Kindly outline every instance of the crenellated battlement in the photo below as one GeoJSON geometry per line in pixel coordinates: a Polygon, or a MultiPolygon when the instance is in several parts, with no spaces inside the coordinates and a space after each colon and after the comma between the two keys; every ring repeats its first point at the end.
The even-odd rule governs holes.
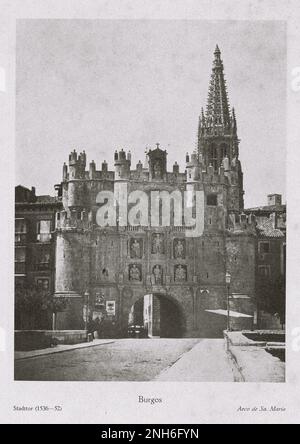
{"type": "Polygon", "coordinates": [[[238,213],[230,213],[228,216],[228,226],[230,231],[238,232],[243,231],[251,231],[255,234],[256,226],[256,218],[254,214],[248,214],[248,215],[244,213],[236,214],[238,213]]]}
{"type": "Polygon", "coordinates": [[[84,210],[71,210],[69,211],[61,211],[56,214],[56,230],[73,231],[81,230],[82,231],[90,230],[92,223],[91,213],[84,210]]]}
{"type": "Polygon", "coordinates": [[[85,151],[81,152],[78,155],[76,150],[75,149],[70,153],[69,158],[69,175],[68,173],[68,169],[66,164],[64,164],[63,169],[63,180],[84,178],[85,174],[86,162],[86,155],[85,151]]]}
{"type": "MultiPolygon", "coordinates": [[[[114,170],[109,170],[108,164],[105,159],[101,165],[101,169],[97,169],[96,161],[92,160],[88,165],[88,169],[86,171],[86,155],[85,151],[78,153],[74,149],[69,156],[69,164],[63,163],[63,201],[66,208],[78,211],[84,208],[89,208],[91,202],[95,200],[96,193],[103,189],[112,190],[116,182],[131,182],[140,183],[142,188],[148,182],[164,183],[184,189],[184,187],[199,187],[196,189],[204,189],[208,192],[226,193],[222,199],[229,211],[239,211],[236,188],[238,187],[238,177],[239,163],[238,159],[230,162],[226,154],[218,169],[213,163],[208,164],[203,160],[202,155],[196,152],[186,154],[186,168],[184,172],[180,172],[179,164],[175,162],[171,171],[167,172],[167,152],[159,148],[159,143],[156,149],[147,151],[148,162],[147,167],[140,161],[136,164],[136,168],[131,168],[131,151],[116,150],[114,154],[114,170]],[[213,189],[220,185],[224,187],[222,192],[222,188],[213,189]],[[98,184],[92,182],[99,182],[98,184]]],[[[69,220],[66,224],[73,224],[69,220]]]]}
{"type": "Polygon", "coordinates": [[[223,185],[228,184],[228,179],[225,173],[224,167],[222,166],[217,170],[219,171],[215,171],[212,165],[209,165],[209,166],[201,171],[201,177],[203,182],[207,184],[211,183],[212,184],[216,183],[223,184],[223,185]]]}
{"type": "Polygon", "coordinates": [[[130,178],[131,158],[131,154],[130,150],[127,154],[123,149],[119,151],[116,150],[114,156],[115,178],[116,181],[121,180],[128,179],[130,178]]]}
{"type": "Polygon", "coordinates": [[[77,151],[75,149],[70,153],[69,158],[69,166],[76,166],[80,165],[85,167],[86,165],[86,154],[84,150],[77,155],[77,151]]]}
{"type": "Polygon", "coordinates": [[[229,162],[225,162],[224,161],[225,165],[222,163],[220,167],[216,171],[212,164],[209,164],[207,167],[203,162],[201,156],[199,158],[196,152],[190,156],[188,152],[186,155],[186,165],[187,183],[199,182],[209,184],[224,184],[224,185],[229,183],[228,176],[230,169],[229,162]],[[225,170],[225,166],[228,169],[225,170]]]}
{"type": "Polygon", "coordinates": [[[69,158],[69,165],[73,165],[76,164],[76,163],[78,159],[77,155],[77,151],[75,149],[70,153],[69,158]]]}
{"type": "Polygon", "coordinates": [[[131,164],[131,152],[130,150],[127,152],[122,149],[120,151],[116,150],[114,154],[114,159],[115,163],[123,163],[130,162],[131,164]]]}
{"type": "MultiPolygon", "coordinates": [[[[97,169],[96,162],[93,160],[89,163],[88,170],[85,170],[86,164],[86,155],[85,150],[78,155],[76,150],[72,151],[69,156],[69,164],[64,163],[63,168],[63,182],[88,181],[105,181],[134,180],[143,182],[156,179],[155,175],[151,169],[151,165],[146,168],[140,160],[136,165],[136,168],[131,169],[131,152],[122,150],[114,152],[114,170],[109,170],[108,164],[105,159],[101,165],[101,169],[97,169]]],[[[165,160],[163,160],[161,181],[173,183],[177,181],[180,183],[190,183],[199,182],[207,184],[224,184],[222,185],[234,184],[233,175],[238,171],[239,161],[229,163],[228,157],[224,157],[220,167],[216,170],[212,164],[206,165],[197,153],[193,152],[192,154],[186,154],[186,171],[180,172],[179,164],[175,162],[171,171],[164,170],[165,166],[165,160]]]]}
{"type": "MultiPolygon", "coordinates": [[[[75,149],[70,153],[68,165],[64,162],[63,169],[63,182],[69,182],[79,180],[108,180],[112,181],[125,180],[137,180],[148,181],[150,176],[154,179],[154,175],[149,166],[149,160],[144,164],[140,161],[136,164],[136,168],[131,169],[131,151],[120,150],[116,150],[114,154],[114,170],[109,170],[108,165],[105,159],[101,165],[101,169],[97,169],[96,162],[93,160],[89,163],[88,170],[85,170],[86,164],[86,155],[84,151],[78,155],[75,149]]],[[[162,166],[164,171],[164,179],[171,182],[178,180],[182,183],[184,180],[186,173],[180,171],[179,163],[175,162],[171,171],[169,172],[165,170],[166,164],[165,159],[162,166]]],[[[156,154],[163,153],[163,157],[166,157],[166,151],[158,150],[147,151],[147,156],[157,155],[156,154]]]]}
{"type": "Polygon", "coordinates": [[[105,159],[101,165],[101,169],[97,170],[96,164],[94,160],[90,162],[88,171],[86,171],[86,155],[85,150],[78,155],[75,149],[69,154],[69,165],[66,164],[66,161],[63,165],[63,182],[66,182],[74,180],[102,180],[100,179],[114,180],[115,175],[113,171],[108,171],[108,164],[105,159]]]}

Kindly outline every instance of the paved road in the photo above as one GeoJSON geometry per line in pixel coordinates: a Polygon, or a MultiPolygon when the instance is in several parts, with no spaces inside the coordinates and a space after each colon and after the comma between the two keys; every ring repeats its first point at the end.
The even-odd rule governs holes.
{"type": "Polygon", "coordinates": [[[209,382],[234,382],[238,376],[234,365],[225,351],[224,339],[203,339],[193,347],[190,351],[185,354],[172,366],[165,370],[159,375],[155,379],[159,381],[179,381],[194,382],[198,381],[209,382]]]}
{"type": "Polygon", "coordinates": [[[63,380],[72,381],[76,380],[107,381],[111,380],[122,381],[145,381],[153,379],[167,367],[171,365],[198,342],[198,339],[138,339],[122,339],[110,344],[75,350],[48,356],[38,357],[22,361],[15,361],[15,380],[63,380]]]}
{"type": "Polygon", "coordinates": [[[228,359],[223,346],[223,340],[179,339],[122,339],[109,344],[75,350],[51,355],[32,358],[15,362],[15,380],[84,381],[126,381],[173,380],[195,380],[202,381],[209,380],[210,368],[213,373],[213,380],[233,380],[229,367],[228,359]]]}

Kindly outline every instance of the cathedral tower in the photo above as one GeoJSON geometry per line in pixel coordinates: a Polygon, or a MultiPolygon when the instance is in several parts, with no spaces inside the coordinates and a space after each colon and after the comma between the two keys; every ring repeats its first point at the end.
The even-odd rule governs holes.
{"type": "Polygon", "coordinates": [[[220,49],[216,46],[210,83],[209,88],[206,111],[202,110],[199,118],[198,139],[198,156],[200,160],[206,168],[212,166],[217,173],[222,165],[224,172],[228,178],[230,187],[229,188],[228,210],[235,212],[242,210],[244,206],[243,197],[243,175],[239,159],[239,140],[237,134],[237,126],[234,108],[230,109],[225,78],[224,77],[224,70],[220,49]]]}

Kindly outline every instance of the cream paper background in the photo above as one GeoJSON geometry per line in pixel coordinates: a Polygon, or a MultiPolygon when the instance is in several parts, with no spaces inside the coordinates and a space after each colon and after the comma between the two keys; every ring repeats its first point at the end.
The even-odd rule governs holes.
{"type": "Polygon", "coordinates": [[[298,193],[300,182],[299,168],[300,162],[299,124],[300,108],[300,82],[295,82],[294,77],[300,74],[300,5],[297,0],[284,2],[275,0],[252,1],[172,0],[133,1],[45,0],[0,1],[0,126],[0,143],[1,151],[0,174],[1,185],[0,252],[1,305],[0,314],[0,423],[187,423],[300,423],[300,295],[300,249],[299,230],[300,198],[298,193]],[[15,156],[14,152],[15,136],[15,35],[16,19],[24,18],[69,18],[128,19],[259,20],[286,20],[287,26],[287,160],[288,243],[287,256],[287,382],[283,384],[231,383],[92,382],[15,382],[13,374],[13,336],[14,216],[15,156]],[[64,410],[59,413],[14,413],[13,405],[35,406],[40,405],[61,405],[64,410]],[[239,413],[238,407],[273,406],[286,408],[285,413],[239,413]],[[138,403],[138,395],[163,398],[163,404],[151,405],[138,403]]]}

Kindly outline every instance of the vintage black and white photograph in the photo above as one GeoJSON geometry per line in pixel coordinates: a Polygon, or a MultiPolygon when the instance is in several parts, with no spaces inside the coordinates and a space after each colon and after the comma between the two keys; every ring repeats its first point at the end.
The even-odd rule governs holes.
{"type": "Polygon", "coordinates": [[[16,23],[16,41],[15,272],[14,319],[15,357],[14,377],[16,381],[113,381],[285,383],[286,269],[286,65],[287,61],[286,22],[278,20],[148,20],[54,19],[19,19],[16,23]]]}

